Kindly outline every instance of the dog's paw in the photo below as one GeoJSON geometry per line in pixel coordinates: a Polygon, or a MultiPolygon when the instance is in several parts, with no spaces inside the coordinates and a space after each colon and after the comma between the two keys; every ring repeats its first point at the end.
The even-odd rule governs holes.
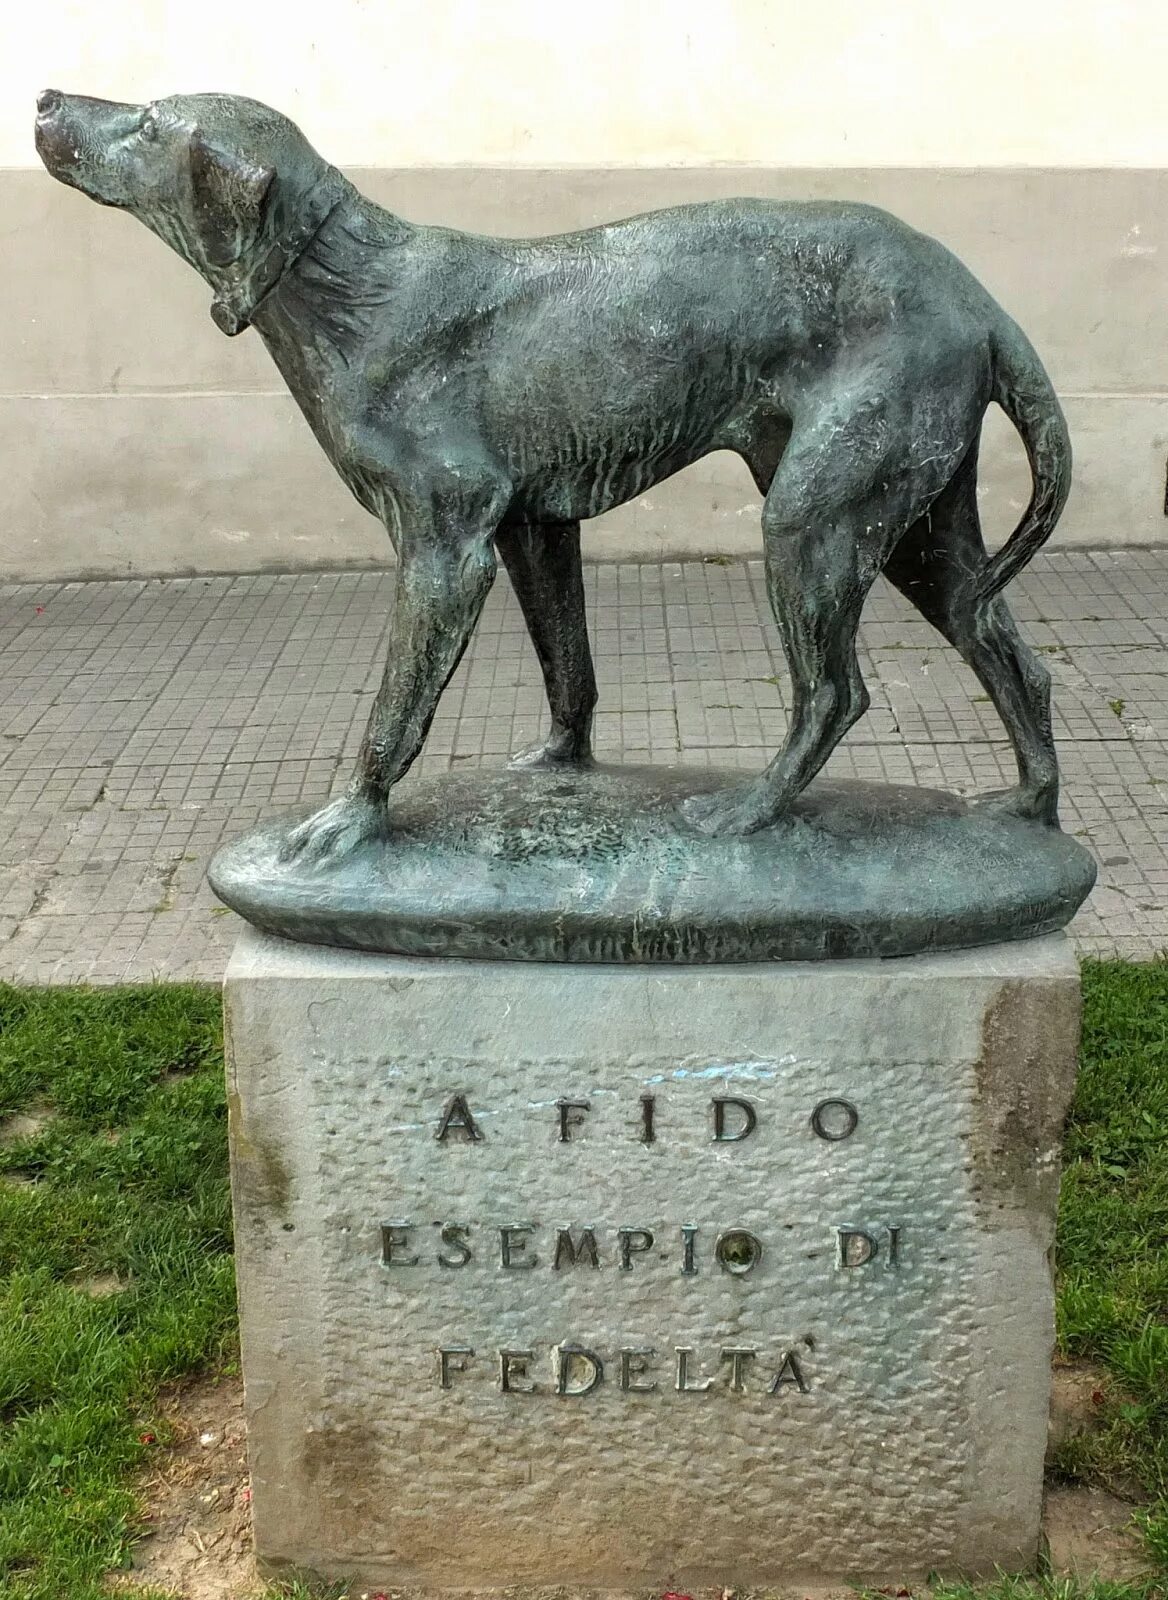
{"type": "Polygon", "coordinates": [[[590,746],[582,747],[573,736],[565,734],[552,734],[547,739],[525,748],[510,757],[508,767],[512,770],[550,770],[568,768],[585,768],[594,764],[590,746]]]}
{"type": "Polygon", "coordinates": [[[387,822],[385,804],[361,797],[343,796],[332,801],[291,831],[281,851],[282,860],[321,863],[343,859],[368,841],[384,835],[387,822]]]}
{"type": "Polygon", "coordinates": [[[749,782],[713,792],[694,795],[681,802],[681,814],[691,826],[710,836],[744,836],[774,824],[779,819],[779,812],[773,797],[764,784],[749,782]]]}
{"type": "Polygon", "coordinates": [[[1010,816],[1056,828],[1059,824],[1057,804],[1057,790],[1035,790],[1019,786],[1005,791],[993,792],[979,797],[974,803],[977,809],[1000,815],[1010,816]]]}

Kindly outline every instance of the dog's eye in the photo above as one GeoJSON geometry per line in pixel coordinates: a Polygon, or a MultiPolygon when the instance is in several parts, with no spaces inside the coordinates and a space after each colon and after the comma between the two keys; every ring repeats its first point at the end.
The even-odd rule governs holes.
{"type": "Polygon", "coordinates": [[[154,141],[158,133],[158,124],[156,119],[152,114],[148,114],[140,124],[139,133],[141,138],[148,142],[154,141]]]}

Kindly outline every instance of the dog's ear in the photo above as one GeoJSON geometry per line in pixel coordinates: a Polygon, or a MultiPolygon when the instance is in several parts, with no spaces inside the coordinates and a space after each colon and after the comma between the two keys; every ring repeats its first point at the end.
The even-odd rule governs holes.
{"type": "Polygon", "coordinates": [[[259,232],[268,196],[275,178],[275,168],[253,162],[246,157],[217,146],[208,140],[201,130],[196,129],[190,143],[190,165],[198,232],[210,264],[222,267],[237,261],[259,232]]]}

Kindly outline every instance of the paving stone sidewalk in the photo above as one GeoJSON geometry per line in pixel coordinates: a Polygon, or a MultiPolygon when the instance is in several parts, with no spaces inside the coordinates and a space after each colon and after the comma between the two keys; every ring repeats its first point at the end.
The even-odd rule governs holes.
{"type": "MultiPolygon", "coordinates": [[[[393,588],[392,573],[344,572],[0,587],[0,978],[46,983],[164,978],[218,980],[239,925],[204,884],[205,862],[218,843],[279,808],[322,803],[347,777],[381,667],[393,588]]],[[[1086,840],[1101,861],[1101,884],[1071,928],[1079,950],[1145,959],[1168,947],[1168,553],[1132,550],[1043,554],[1010,591],[1016,615],[1053,672],[1064,779],[1063,825],[1086,840]]],[[[590,618],[601,692],[596,739],[605,758],[760,767],[781,742],[789,694],[759,563],[595,566],[589,570],[590,618]]],[[[1000,727],[979,686],[950,650],[891,589],[880,587],[865,612],[863,663],[873,707],[830,763],[834,774],[942,786],[968,793],[1007,785],[1014,773],[1000,727]]],[[[444,698],[418,770],[431,773],[458,764],[497,763],[538,733],[545,715],[538,671],[512,593],[500,576],[467,658],[444,698]]]]}

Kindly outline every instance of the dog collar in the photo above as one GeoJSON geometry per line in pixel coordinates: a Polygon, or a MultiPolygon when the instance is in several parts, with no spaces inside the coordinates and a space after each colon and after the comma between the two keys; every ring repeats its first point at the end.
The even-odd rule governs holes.
{"type": "Polygon", "coordinates": [[[219,289],[211,304],[212,321],[228,336],[235,336],[250,326],[258,310],[297,264],[344,197],[349,185],[337,169],[330,167],[299,205],[295,220],[271,246],[262,261],[219,289]]]}

